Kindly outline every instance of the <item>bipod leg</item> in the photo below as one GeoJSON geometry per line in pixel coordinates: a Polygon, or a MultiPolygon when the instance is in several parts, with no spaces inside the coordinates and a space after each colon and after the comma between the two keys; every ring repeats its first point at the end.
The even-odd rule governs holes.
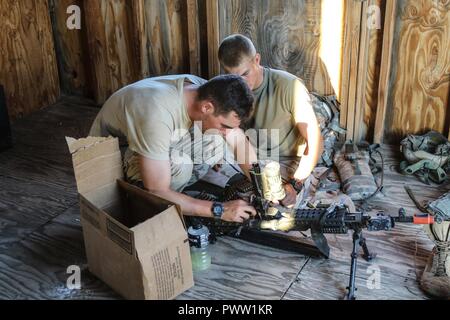
{"type": "Polygon", "coordinates": [[[363,258],[367,261],[369,262],[370,261],[376,257],[376,253],[370,253],[366,243],[366,239],[363,237],[362,232],[360,232],[360,236],[359,245],[362,247],[363,251],[363,258]]]}
{"type": "Polygon", "coordinates": [[[347,288],[348,291],[346,296],[346,300],[355,300],[355,292],[357,289],[355,286],[355,279],[357,267],[357,261],[359,248],[361,241],[361,230],[355,230],[353,233],[353,247],[351,255],[351,266],[349,284],[347,288]]]}

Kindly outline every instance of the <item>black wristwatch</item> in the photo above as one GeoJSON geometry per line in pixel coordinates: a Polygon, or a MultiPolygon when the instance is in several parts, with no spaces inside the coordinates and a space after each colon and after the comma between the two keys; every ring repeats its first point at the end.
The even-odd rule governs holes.
{"type": "Polygon", "coordinates": [[[224,212],[224,207],[222,203],[218,202],[214,202],[211,209],[214,217],[218,219],[221,219],[224,212]]]}
{"type": "Polygon", "coordinates": [[[289,184],[291,184],[294,189],[298,195],[299,192],[300,193],[303,187],[303,186],[302,182],[294,178],[293,178],[289,180],[289,184]]]}

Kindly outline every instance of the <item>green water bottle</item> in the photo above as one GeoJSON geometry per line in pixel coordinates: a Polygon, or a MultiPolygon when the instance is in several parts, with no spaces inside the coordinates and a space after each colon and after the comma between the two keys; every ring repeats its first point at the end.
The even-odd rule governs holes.
{"type": "Polygon", "coordinates": [[[199,222],[188,228],[188,237],[189,239],[191,256],[193,271],[196,272],[205,270],[209,268],[211,264],[211,257],[208,250],[209,244],[209,237],[210,233],[208,228],[199,222]]]}

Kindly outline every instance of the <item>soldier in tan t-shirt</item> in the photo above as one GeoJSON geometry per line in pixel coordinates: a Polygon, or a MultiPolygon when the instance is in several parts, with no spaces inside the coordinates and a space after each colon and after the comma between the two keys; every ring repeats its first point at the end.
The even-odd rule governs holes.
{"type": "Polygon", "coordinates": [[[219,50],[219,60],[226,73],[240,75],[245,79],[255,96],[255,109],[251,119],[240,126],[245,130],[249,129],[264,130],[253,140],[249,134],[252,145],[256,147],[256,152],[250,151],[251,162],[257,156],[259,160],[274,160],[279,161],[282,167],[283,180],[292,182],[284,185],[288,197],[281,202],[286,205],[295,203],[296,193],[292,185],[293,183],[298,189],[310,175],[317,163],[323,150],[323,141],[318,123],[311,102],[309,92],[299,78],[287,72],[263,67],[260,63],[261,58],[250,39],[237,33],[228,37],[222,41],[219,50]]]}
{"type": "Polygon", "coordinates": [[[233,132],[251,113],[254,99],[250,89],[242,78],[234,75],[220,76],[208,81],[189,75],[173,75],[146,79],[130,85],[113,94],[105,103],[93,124],[90,132],[90,136],[114,136],[127,145],[128,149],[125,154],[124,167],[127,179],[133,183],[140,183],[146,189],[159,196],[180,205],[184,214],[220,218],[226,221],[242,222],[256,213],[254,208],[244,201],[232,201],[221,204],[195,199],[181,193],[192,177],[194,161],[206,161],[210,166],[221,160],[221,155],[207,155],[212,149],[220,149],[220,143],[228,136],[233,136],[233,132]],[[195,128],[201,130],[199,139],[191,140],[191,131],[195,128]],[[209,134],[201,135],[202,131],[209,134]]]}

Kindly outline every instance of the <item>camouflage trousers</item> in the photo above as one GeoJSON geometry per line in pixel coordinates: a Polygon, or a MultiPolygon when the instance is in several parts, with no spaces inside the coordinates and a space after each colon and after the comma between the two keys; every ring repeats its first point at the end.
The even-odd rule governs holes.
{"type": "MultiPolygon", "coordinates": [[[[230,153],[226,153],[225,163],[215,168],[204,166],[198,166],[194,168],[194,172],[205,173],[201,175],[201,180],[220,187],[224,189],[227,183],[234,175],[243,173],[239,165],[235,162],[234,158],[230,153]]],[[[296,171],[300,163],[300,157],[281,157],[277,162],[280,164],[280,173],[283,181],[286,183],[293,178],[296,171]]],[[[305,201],[316,188],[312,185],[313,176],[311,176],[304,181],[304,187],[298,195],[295,207],[300,207],[301,203],[305,201]]],[[[264,167],[268,160],[259,160],[261,167],[264,167]]]]}

